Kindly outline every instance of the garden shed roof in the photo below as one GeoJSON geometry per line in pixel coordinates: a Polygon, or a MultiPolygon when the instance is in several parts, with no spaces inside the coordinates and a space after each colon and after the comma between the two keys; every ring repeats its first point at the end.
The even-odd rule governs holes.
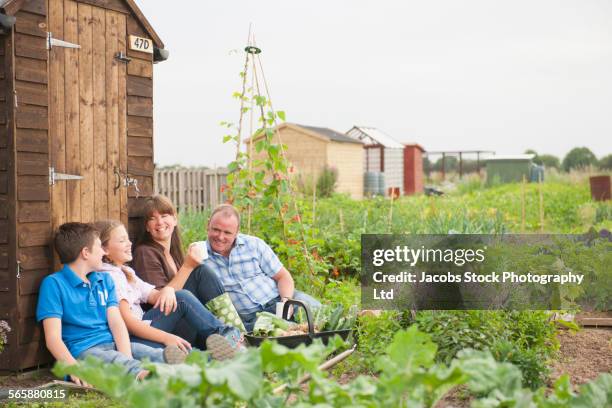
{"type": "Polygon", "coordinates": [[[344,134],[329,128],[318,127],[295,124],[295,125],[323,135],[327,137],[331,140],[338,142],[349,143],[354,143],[363,144],[363,142],[354,138],[352,138],[344,134]]]}
{"type": "Polygon", "coordinates": [[[347,132],[347,135],[362,141],[367,145],[381,145],[387,148],[399,148],[401,149],[405,148],[403,144],[395,140],[390,136],[378,129],[373,127],[359,126],[355,126],[347,132]]]}
{"type": "Polygon", "coordinates": [[[518,154],[516,155],[494,155],[485,157],[484,160],[489,161],[513,160],[531,160],[536,156],[533,154],[518,154]]]}
{"type": "MultiPolygon", "coordinates": [[[[131,13],[132,13],[151,37],[154,43],[158,48],[163,49],[164,45],[161,39],[155,31],[142,12],[135,2],[134,0],[123,0],[131,13]]],[[[25,4],[26,0],[0,0],[0,9],[4,14],[12,16],[16,14],[25,4]]],[[[84,1],[93,5],[98,5],[94,0],[84,1]]],[[[102,4],[107,4],[107,1],[103,1],[102,4]]]]}

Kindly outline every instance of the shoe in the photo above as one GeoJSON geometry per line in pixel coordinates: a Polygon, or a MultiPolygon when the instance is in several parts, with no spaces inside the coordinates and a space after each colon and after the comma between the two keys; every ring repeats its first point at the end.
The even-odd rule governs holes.
{"type": "Polygon", "coordinates": [[[234,333],[228,333],[224,336],[219,334],[211,334],[206,340],[206,348],[211,354],[213,359],[220,361],[231,359],[239,352],[243,352],[247,350],[243,343],[240,335],[237,339],[234,333]]]}
{"type": "Polygon", "coordinates": [[[164,348],[163,353],[164,361],[168,364],[180,364],[184,362],[188,354],[175,345],[171,345],[164,348]]]}

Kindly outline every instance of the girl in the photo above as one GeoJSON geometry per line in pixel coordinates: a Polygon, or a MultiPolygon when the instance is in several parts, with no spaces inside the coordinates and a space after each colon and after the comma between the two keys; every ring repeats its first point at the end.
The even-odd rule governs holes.
{"type": "Polygon", "coordinates": [[[232,357],[239,346],[240,331],[236,328],[223,324],[203,306],[193,294],[185,290],[175,291],[171,285],[159,290],[138,278],[133,269],[126,265],[132,258],[131,249],[132,245],[125,227],[119,221],[99,221],[95,225],[100,234],[100,239],[106,254],[103,270],[111,275],[114,281],[121,314],[131,335],[135,337],[133,341],[147,344],[154,347],[174,346],[186,355],[191,349],[191,343],[173,333],[183,318],[187,323],[190,330],[206,341],[206,348],[212,353],[213,358],[221,360],[232,357]],[[140,303],[149,303],[154,306],[145,313],[140,303]]]}

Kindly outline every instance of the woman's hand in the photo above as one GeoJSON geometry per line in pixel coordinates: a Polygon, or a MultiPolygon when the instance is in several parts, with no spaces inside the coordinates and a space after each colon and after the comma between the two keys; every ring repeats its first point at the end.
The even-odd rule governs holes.
{"type": "Polygon", "coordinates": [[[174,288],[170,286],[166,286],[159,291],[159,295],[156,302],[153,307],[157,309],[158,305],[160,310],[167,316],[172,312],[176,311],[177,306],[177,302],[174,288]]]}
{"type": "Polygon", "coordinates": [[[180,349],[186,353],[189,353],[190,349],[192,348],[190,343],[182,338],[173,334],[169,333],[168,333],[163,342],[164,345],[167,346],[175,345],[180,349]]]}
{"type": "Polygon", "coordinates": [[[195,243],[191,243],[188,248],[186,257],[185,258],[185,263],[191,267],[195,268],[203,262],[204,255],[204,251],[200,246],[195,243]]]}

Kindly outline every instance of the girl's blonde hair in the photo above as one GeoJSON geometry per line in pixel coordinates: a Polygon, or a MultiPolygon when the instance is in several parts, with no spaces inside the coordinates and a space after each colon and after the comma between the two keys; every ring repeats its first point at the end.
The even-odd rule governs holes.
{"type": "MultiPolygon", "coordinates": [[[[115,220],[102,220],[94,223],[94,228],[98,231],[100,235],[100,239],[103,247],[107,247],[112,231],[119,227],[123,226],[122,222],[115,220]]],[[[131,283],[135,281],[133,275],[123,264],[120,268],[126,277],[127,281],[131,283]]],[[[116,266],[112,259],[105,255],[103,258],[103,261],[116,266]]]]}

